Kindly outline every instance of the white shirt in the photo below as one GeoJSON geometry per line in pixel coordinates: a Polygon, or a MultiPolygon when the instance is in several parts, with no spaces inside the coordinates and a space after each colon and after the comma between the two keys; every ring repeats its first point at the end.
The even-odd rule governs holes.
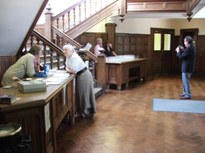
{"type": "Polygon", "coordinates": [[[97,44],[94,49],[94,54],[97,56],[100,54],[102,53],[98,50],[104,50],[104,48],[103,48],[98,44],[97,44]]]}
{"type": "Polygon", "coordinates": [[[66,68],[69,68],[75,71],[76,73],[81,70],[85,68],[86,66],[86,65],[80,56],[75,52],[71,55],[71,56],[66,58],[66,68]]]}

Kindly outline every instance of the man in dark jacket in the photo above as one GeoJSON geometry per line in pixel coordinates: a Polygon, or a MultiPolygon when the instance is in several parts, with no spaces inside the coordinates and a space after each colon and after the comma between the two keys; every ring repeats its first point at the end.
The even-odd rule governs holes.
{"type": "Polygon", "coordinates": [[[185,48],[178,46],[176,49],[177,55],[182,61],[182,68],[181,66],[182,76],[183,92],[184,93],[180,94],[181,99],[191,99],[190,82],[190,78],[193,72],[194,72],[195,66],[196,50],[194,44],[193,46],[193,41],[192,37],[188,36],[187,35],[184,39],[184,42],[185,48]]]}

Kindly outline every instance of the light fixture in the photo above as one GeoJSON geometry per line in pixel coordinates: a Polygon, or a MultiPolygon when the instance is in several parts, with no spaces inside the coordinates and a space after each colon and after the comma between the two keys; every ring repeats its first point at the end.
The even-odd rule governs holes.
{"type": "Polygon", "coordinates": [[[187,18],[188,22],[190,22],[192,18],[191,16],[193,15],[193,12],[187,12],[187,18]]]}
{"type": "Polygon", "coordinates": [[[122,23],[123,22],[125,18],[124,15],[119,15],[119,19],[122,23]]]}
{"type": "Polygon", "coordinates": [[[46,6],[47,11],[49,11],[49,13],[52,9],[50,4],[48,4],[47,8],[46,6]]]}

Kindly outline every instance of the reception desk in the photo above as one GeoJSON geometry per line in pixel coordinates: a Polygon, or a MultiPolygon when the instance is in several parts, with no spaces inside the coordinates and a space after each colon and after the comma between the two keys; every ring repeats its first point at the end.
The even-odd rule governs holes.
{"type": "MultiPolygon", "coordinates": [[[[0,94],[6,94],[15,95],[18,99],[12,104],[8,105],[0,104],[0,124],[11,122],[15,122],[22,125],[22,132],[31,136],[32,143],[31,144],[32,147],[30,153],[56,153],[56,131],[63,119],[68,116],[68,117],[73,125],[75,121],[74,117],[75,109],[75,99],[74,80],[75,76],[66,74],[66,72],[59,72],[64,73],[68,76],[63,78],[64,79],[57,83],[52,82],[48,83],[47,91],[43,92],[27,93],[22,93],[16,88],[16,84],[14,84],[14,87],[9,89],[0,89],[0,94]]],[[[62,79],[59,76],[58,79],[62,79]]]]}
{"type": "Polygon", "coordinates": [[[122,89],[122,85],[125,84],[126,87],[128,87],[130,81],[139,79],[140,81],[141,79],[145,80],[147,73],[146,74],[147,68],[146,69],[147,58],[137,58],[133,55],[120,55],[122,56],[107,57],[106,60],[106,83],[108,87],[112,84],[113,84],[117,85],[117,89],[120,90],[122,89]]]}

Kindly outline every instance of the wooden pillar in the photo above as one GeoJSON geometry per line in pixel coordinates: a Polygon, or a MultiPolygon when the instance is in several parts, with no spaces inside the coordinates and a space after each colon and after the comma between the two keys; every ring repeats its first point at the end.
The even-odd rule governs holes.
{"type": "Polygon", "coordinates": [[[51,11],[51,8],[47,8],[47,12],[45,14],[45,36],[48,40],[52,41],[52,33],[51,29],[52,23],[52,15],[53,15],[51,11]]]}
{"type": "Polygon", "coordinates": [[[96,74],[97,72],[96,77],[97,81],[101,84],[99,85],[102,85],[102,88],[105,89],[106,87],[106,80],[107,76],[106,71],[106,58],[104,54],[99,54],[98,57],[97,70],[96,74]]]}
{"type": "Polygon", "coordinates": [[[106,27],[107,39],[107,40],[111,42],[112,46],[112,47],[115,51],[115,46],[116,32],[116,24],[114,23],[108,23],[104,25],[106,26],[106,27]]]}

